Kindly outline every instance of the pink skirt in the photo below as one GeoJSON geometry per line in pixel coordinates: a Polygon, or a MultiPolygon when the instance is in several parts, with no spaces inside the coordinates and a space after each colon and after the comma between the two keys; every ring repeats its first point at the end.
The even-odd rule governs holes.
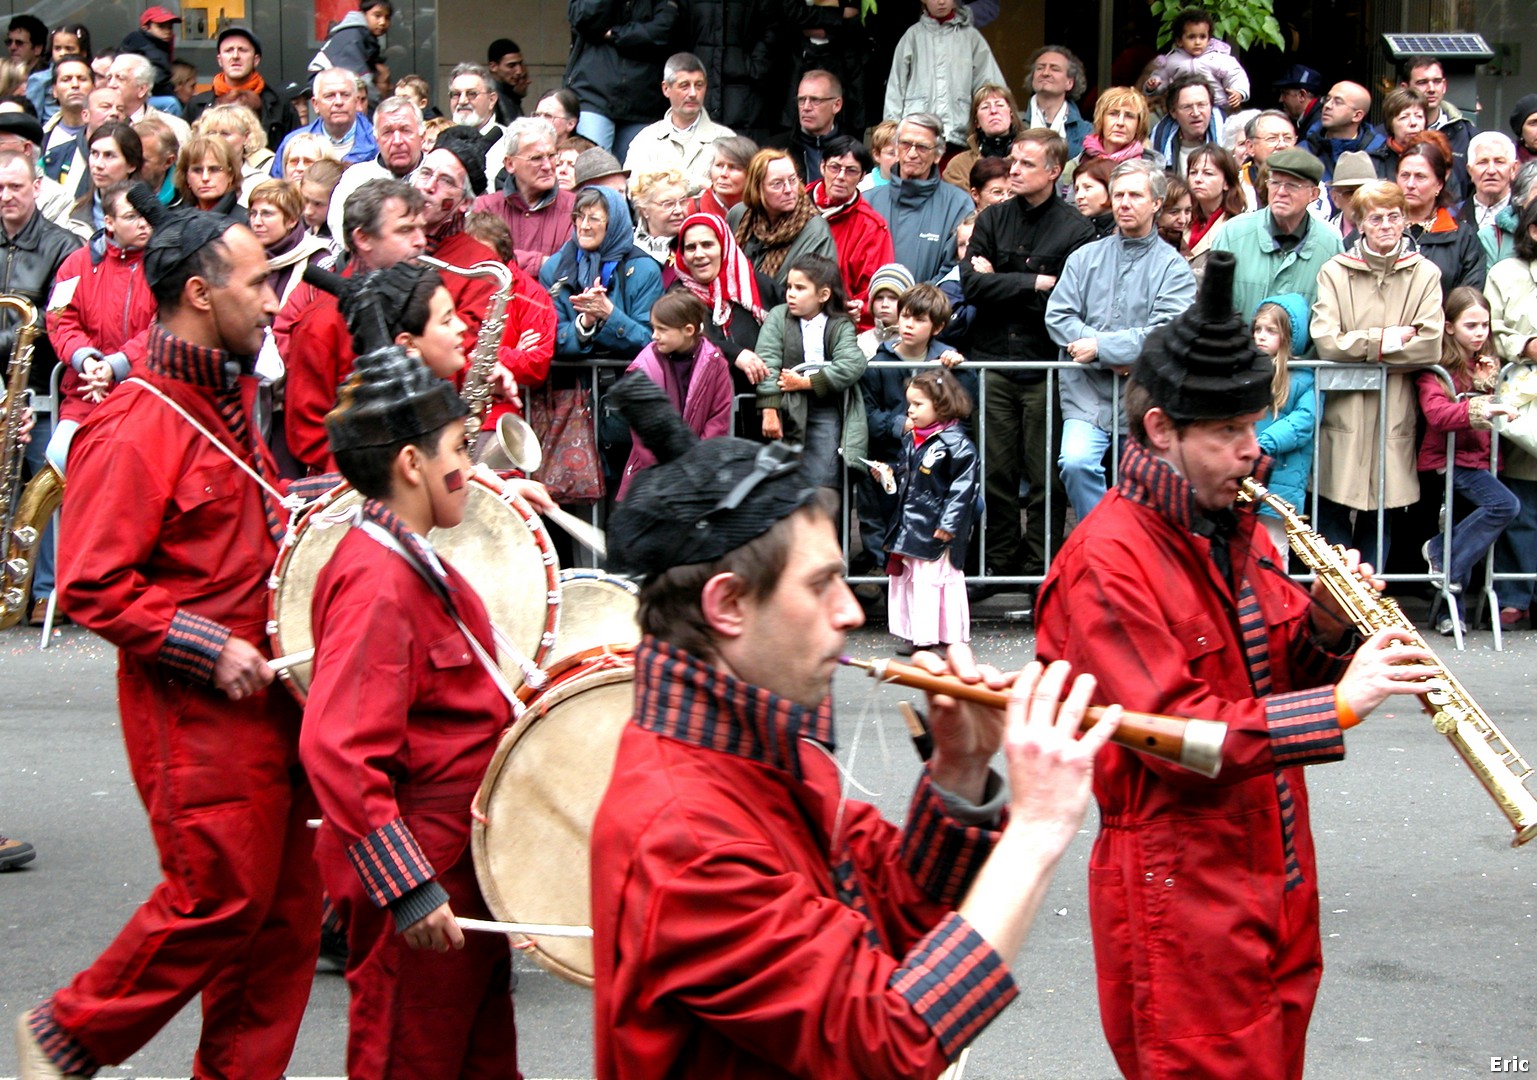
{"type": "Polygon", "coordinates": [[[969,608],[964,574],[945,556],[930,562],[903,556],[899,573],[891,576],[888,601],[888,623],[891,633],[919,645],[963,643],[970,641],[969,608]]]}

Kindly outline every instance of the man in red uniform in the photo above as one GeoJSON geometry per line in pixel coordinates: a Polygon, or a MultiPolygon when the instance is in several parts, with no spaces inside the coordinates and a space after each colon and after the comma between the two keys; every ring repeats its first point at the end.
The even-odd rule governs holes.
{"type": "MultiPolygon", "coordinates": [[[[1393,694],[1414,694],[1419,680],[1439,672],[1430,653],[1406,645],[1407,634],[1387,630],[1360,643],[1321,582],[1309,592],[1291,581],[1251,505],[1234,506],[1241,479],[1268,474],[1253,428],[1271,402],[1272,363],[1253,347],[1245,322],[1232,309],[1232,256],[1214,253],[1195,306],[1148,337],[1124,398],[1131,436],[1121,461],[1119,484],[1073,532],[1039,592],[1037,658],[1066,661],[1099,677],[1097,696],[1134,710],[1227,722],[1221,774],[1212,780],[1112,745],[1101,752],[1094,781],[1103,824],[1089,865],[1090,902],[1103,1028],[1125,1077],[1301,1078],[1307,1025],[1321,974],[1317,887],[1303,766],[1342,758],[1343,732],[1393,694]]],[[[1381,588],[1363,564],[1361,577],[1381,588]]]]}
{"type": "Polygon", "coordinates": [[[131,1056],[200,993],[203,1035],[190,1071],[197,1076],[278,1077],[287,1065],[309,993],[319,922],[319,894],[306,819],[314,807],[298,761],[299,710],[287,693],[272,686],[266,629],[267,579],[287,512],[272,484],[274,465],[251,420],[254,359],[277,307],[261,244],[247,228],[218,215],[165,210],[142,185],[129,198],[156,227],[144,257],[145,274],[159,306],[142,374],[119,387],[81,427],[72,445],[60,580],[71,617],[119,647],[119,702],[128,757],[161,859],[163,879],[95,963],[17,1022],[17,1042],[23,1078],[86,1075],[131,1056]]]}
{"type": "MultiPolygon", "coordinates": [[[[792,452],[729,437],[698,442],[650,380],[632,374],[610,394],[660,464],[639,475],[610,523],[610,549],[622,571],[644,576],[634,713],[591,833],[596,1059],[598,1079],[828,1077],[934,1078],[1017,993],[1009,970],[1057,862],[1085,814],[1092,756],[1114,723],[1075,738],[1090,683],[1081,679],[1059,712],[1067,666],[1030,667],[1016,680],[1007,722],[1010,796],[987,766],[1006,729],[1003,714],[938,696],[929,701],[935,748],[902,831],[871,807],[841,799],[829,690],[847,632],[863,620],[847,584],[833,523],[792,452]]],[[[976,669],[965,646],[954,646],[949,664],[960,679],[1006,685],[996,671],[976,669]]]]}

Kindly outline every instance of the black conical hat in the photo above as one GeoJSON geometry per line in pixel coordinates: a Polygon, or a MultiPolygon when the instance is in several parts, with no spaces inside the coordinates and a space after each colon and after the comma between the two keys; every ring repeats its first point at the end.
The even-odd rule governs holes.
{"type": "Polygon", "coordinates": [[[392,345],[365,353],[355,360],[353,371],[341,389],[337,406],[326,415],[325,424],[332,452],[396,445],[427,435],[468,414],[468,407],[450,384],[434,375],[423,362],[398,346],[392,345]]]}

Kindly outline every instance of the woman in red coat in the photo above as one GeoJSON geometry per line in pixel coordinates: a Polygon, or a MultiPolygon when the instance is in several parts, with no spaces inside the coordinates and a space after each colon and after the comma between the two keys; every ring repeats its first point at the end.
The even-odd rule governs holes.
{"type": "Polygon", "coordinates": [[[837,250],[837,259],[850,302],[850,310],[861,333],[874,327],[873,315],[869,309],[869,284],[878,268],[895,260],[890,228],[885,219],[866,202],[858,188],[859,183],[874,167],[874,160],[858,140],[840,135],[825,144],[821,179],[810,186],[810,194],[814,205],[829,225],[837,250]]]}

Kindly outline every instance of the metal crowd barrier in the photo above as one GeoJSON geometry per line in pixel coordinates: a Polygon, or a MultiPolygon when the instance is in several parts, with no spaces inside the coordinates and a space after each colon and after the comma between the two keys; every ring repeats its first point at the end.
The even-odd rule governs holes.
{"type": "MultiPolygon", "coordinates": [[[[1323,414],[1321,399],[1330,392],[1365,392],[1377,395],[1377,469],[1373,484],[1378,509],[1366,512],[1375,517],[1375,549],[1381,551],[1388,533],[1387,510],[1381,505],[1387,479],[1386,437],[1388,429],[1388,376],[1397,374],[1410,379],[1431,371],[1451,389],[1450,375],[1438,366],[1410,366],[1373,363],[1341,363],[1313,360],[1292,360],[1292,367],[1315,370],[1314,443],[1316,447],[1323,414]]],[[[1046,374],[1046,421],[1040,433],[1051,476],[1056,477],[1058,447],[1052,446],[1058,428],[1060,372],[1077,368],[1072,361],[967,362],[956,370],[976,372],[1030,370],[1046,374]]],[[[552,365],[552,377],[575,375],[585,380],[593,395],[594,436],[597,443],[603,413],[600,373],[625,369],[629,360],[598,358],[578,362],[559,361],[552,365]]],[[[1381,574],[1387,581],[1433,585],[1454,620],[1456,648],[1463,649],[1462,612],[1458,596],[1449,592],[1444,574],[1431,574],[1428,565],[1423,572],[1381,574]]],[[[1494,591],[1495,581],[1537,580],[1537,574],[1495,572],[1493,546],[1485,559],[1489,578],[1483,593],[1493,628],[1495,649],[1503,648],[1498,601],[1494,591]]],[[[846,561],[852,557],[857,534],[852,473],[857,464],[843,470],[841,540],[846,561]]],[[[983,477],[988,475],[988,441],[986,437],[987,379],[979,375],[971,425],[983,477]]],[[[1455,435],[1448,434],[1447,470],[1444,477],[1443,502],[1448,508],[1442,524],[1443,551],[1449,556],[1456,525],[1452,513],[1455,467],[1455,435]]],[[[1052,555],[1065,537],[1053,536],[1051,526],[1056,500],[1066,497],[1053,482],[1045,494],[1045,572],[1049,572],[1052,555]]],[[[970,585],[1039,586],[1043,575],[968,575],[970,585]]],[[[1125,428],[1111,434],[1106,486],[1114,488],[1125,428]]],[[[1317,520],[1319,456],[1315,451],[1307,508],[1310,520],[1317,520]]],[[[977,560],[979,567],[987,567],[988,532],[985,513],[978,519],[977,560]]],[[[739,414],[754,407],[751,394],[733,398],[733,431],[739,414]]],[[[870,367],[913,370],[940,365],[876,361],[870,367]]],[[[850,584],[885,583],[885,575],[849,576],[850,584]]],[[[1120,418],[1120,379],[1113,384],[1113,413],[1120,418]]],[[[591,519],[601,526],[605,509],[601,504],[592,508],[591,519]]],[[[1498,460],[1498,433],[1494,435],[1491,471],[1498,460]]],[[[1502,380],[1522,365],[1508,365],[1500,375],[1502,380]]],[[[1301,582],[1309,575],[1293,575],[1301,582]]]]}

